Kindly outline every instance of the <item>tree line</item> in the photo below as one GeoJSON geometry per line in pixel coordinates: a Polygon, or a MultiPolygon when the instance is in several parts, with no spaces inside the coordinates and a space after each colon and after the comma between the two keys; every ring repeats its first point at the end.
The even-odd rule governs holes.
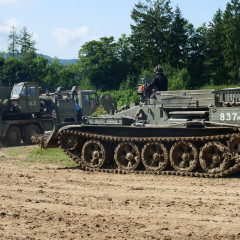
{"type": "Polygon", "coordinates": [[[240,0],[231,0],[226,6],[225,12],[218,8],[209,24],[203,23],[200,27],[196,28],[183,16],[179,7],[172,9],[170,0],[145,0],[137,3],[130,14],[133,21],[130,35],[123,34],[117,41],[112,37],[103,37],[98,40],[88,41],[80,47],[77,63],[63,65],[57,58],[52,61],[42,56],[37,54],[36,43],[26,27],[22,28],[19,35],[13,26],[9,35],[9,44],[7,57],[0,53],[0,84],[4,86],[11,86],[15,83],[23,81],[37,81],[44,90],[52,91],[59,86],[71,88],[74,84],[86,89],[96,89],[101,91],[134,89],[141,78],[153,78],[153,68],[157,65],[161,65],[169,80],[169,89],[195,89],[207,85],[237,85],[240,80],[240,0]]]}

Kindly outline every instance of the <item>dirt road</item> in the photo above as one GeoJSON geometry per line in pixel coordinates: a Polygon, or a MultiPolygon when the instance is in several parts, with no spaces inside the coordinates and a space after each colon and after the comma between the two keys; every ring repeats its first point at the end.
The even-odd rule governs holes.
{"type": "Polygon", "coordinates": [[[66,168],[54,165],[42,164],[25,165],[20,162],[33,147],[25,147],[26,153],[8,155],[9,149],[0,149],[0,239],[240,239],[240,178],[210,179],[188,178],[174,176],[128,175],[118,175],[103,173],[87,173],[75,168],[66,168]]]}

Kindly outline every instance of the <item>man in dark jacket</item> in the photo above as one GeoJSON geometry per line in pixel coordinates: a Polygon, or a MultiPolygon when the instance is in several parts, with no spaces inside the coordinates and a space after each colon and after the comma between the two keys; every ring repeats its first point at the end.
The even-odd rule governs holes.
{"type": "Polygon", "coordinates": [[[150,96],[150,98],[156,99],[156,97],[155,92],[160,91],[167,91],[168,89],[168,81],[166,77],[163,73],[162,67],[158,66],[154,69],[155,75],[155,76],[149,85],[147,86],[146,91],[150,96]]]}

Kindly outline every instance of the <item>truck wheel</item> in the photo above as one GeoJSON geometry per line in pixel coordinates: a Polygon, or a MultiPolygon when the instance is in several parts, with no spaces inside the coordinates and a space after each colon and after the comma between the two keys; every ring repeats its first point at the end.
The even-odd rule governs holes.
{"type": "Polygon", "coordinates": [[[20,131],[19,127],[15,126],[10,126],[10,127],[7,132],[5,140],[5,145],[8,146],[19,146],[21,142],[22,137],[21,130],[20,131]]]}
{"type": "Polygon", "coordinates": [[[31,138],[33,138],[31,137],[37,134],[40,134],[41,132],[41,130],[39,126],[35,124],[30,124],[32,125],[28,125],[26,129],[24,141],[25,144],[31,144],[33,143],[31,138]]]}

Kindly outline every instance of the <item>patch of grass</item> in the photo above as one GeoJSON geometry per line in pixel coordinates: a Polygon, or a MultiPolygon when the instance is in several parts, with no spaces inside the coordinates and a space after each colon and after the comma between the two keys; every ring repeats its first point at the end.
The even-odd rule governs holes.
{"type": "Polygon", "coordinates": [[[31,163],[50,164],[54,164],[63,166],[68,167],[76,167],[77,165],[74,161],[69,158],[66,154],[59,149],[42,149],[39,147],[37,147],[31,151],[27,158],[21,161],[23,163],[31,163]]]}
{"type": "Polygon", "coordinates": [[[16,149],[10,148],[6,151],[6,154],[9,156],[17,156],[21,154],[26,153],[26,149],[21,147],[17,148],[14,148],[16,149]]]}

